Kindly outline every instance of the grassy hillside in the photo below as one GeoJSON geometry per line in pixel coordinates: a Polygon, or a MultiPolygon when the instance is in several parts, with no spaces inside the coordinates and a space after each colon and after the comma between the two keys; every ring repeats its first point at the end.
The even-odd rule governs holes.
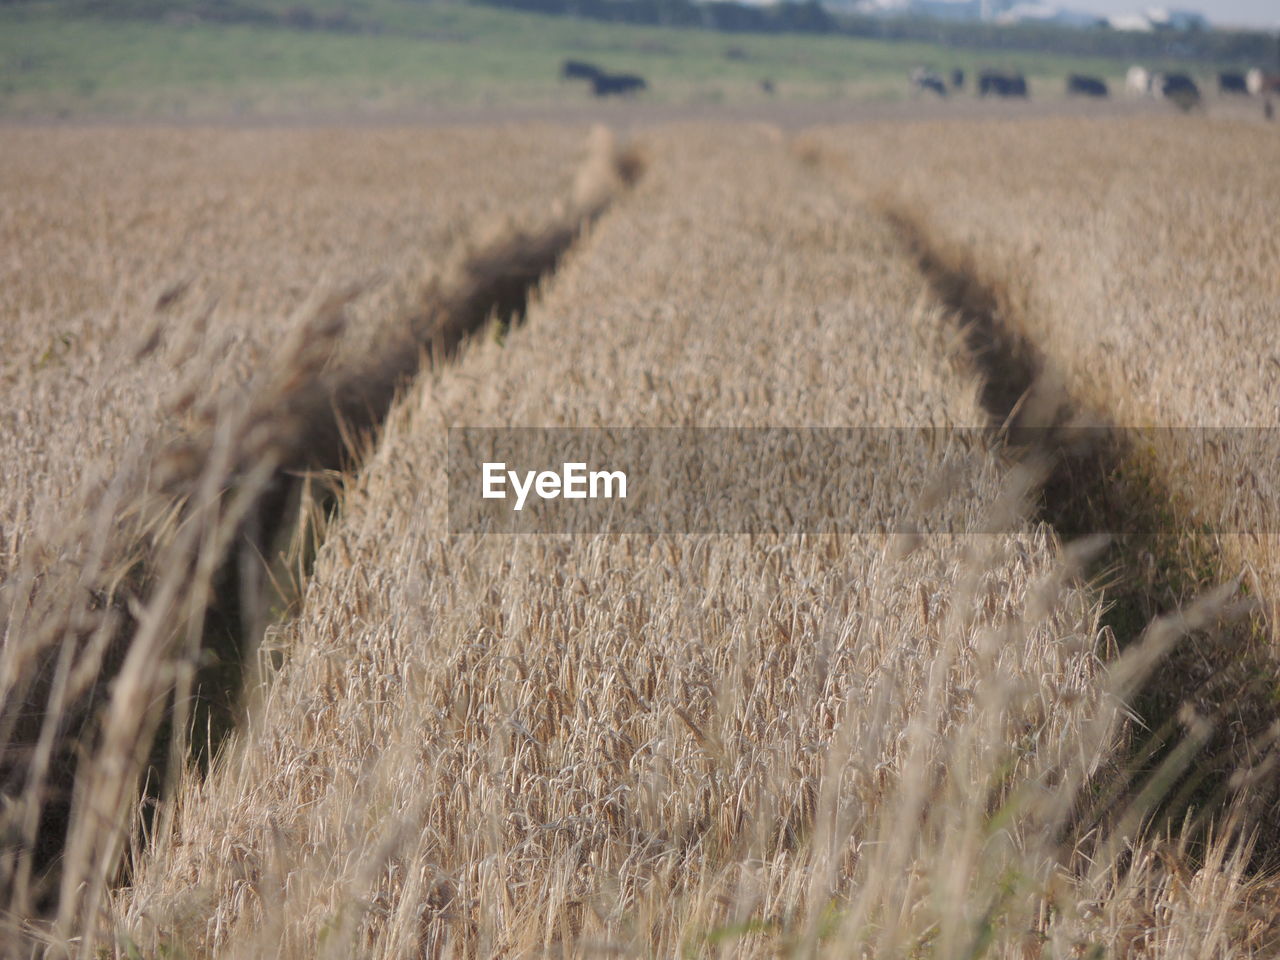
{"type": "Polygon", "coordinates": [[[0,117],[141,116],[206,117],[415,112],[496,104],[541,105],[588,100],[586,89],[557,80],[559,61],[570,56],[593,59],[613,69],[642,72],[652,83],[647,99],[669,103],[749,102],[767,99],[759,81],[771,78],[780,100],[890,100],[909,97],[905,74],[917,64],[971,69],[983,65],[1018,67],[1029,73],[1035,96],[1060,96],[1062,75],[1073,69],[1119,78],[1126,64],[1107,60],[953,51],[935,46],[830,36],[748,35],[616,25],[494,10],[460,4],[377,0],[341,4],[331,0],[294,4],[261,0],[254,4],[178,3],[73,4],[36,2],[0,8],[0,117]]]}

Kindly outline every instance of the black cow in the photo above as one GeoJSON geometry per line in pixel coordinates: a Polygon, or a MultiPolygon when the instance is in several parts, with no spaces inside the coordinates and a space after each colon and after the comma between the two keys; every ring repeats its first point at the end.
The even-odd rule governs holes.
{"type": "Polygon", "coordinates": [[[1245,74],[1237,72],[1219,72],[1218,77],[1219,94],[1239,94],[1248,95],[1248,89],[1245,74]]]}
{"type": "Polygon", "coordinates": [[[929,76],[919,79],[918,84],[921,89],[929,90],[942,97],[946,97],[948,92],[945,82],[939,76],[929,76]]]}
{"type": "Polygon", "coordinates": [[[1098,98],[1105,98],[1109,96],[1109,91],[1106,82],[1096,77],[1076,74],[1070,74],[1067,80],[1067,95],[1077,95],[1098,98]]]}
{"type": "Polygon", "coordinates": [[[1186,111],[1200,102],[1201,94],[1199,88],[1191,77],[1185,74],[1176,73],[1160,76],[1158,90],[1159,95],[1174,102],[1186,111]]]}
{"type": "Polygon", "coordinates": [[[917,89],[931,91],[942,97],[946,97],[948,92],[946,84],[941,75],[924,68],[915,68],[910,75],[910,81],[917,89]]]}
{"type": "Polygon", "coordinates": [[[643,77],[630,74],[608,74],[600,73],[592,78],[592,84],[593,94],[598,97],[605,97],[613,95],[629,95],[638,91],[647,89],[647,83],[643,77]]]}
{"type": "Polygon", "coordinates": [[[957,68],[952,70],[951,75],[951,85],[953,89],[958,90],[964,88],[965,78],[965,70],[957,68]]]}
{"type": "Polygon", "coordinates": [[[593,80],[604,72],[598,67],[588,62],[573,60],[566,60],[562,63],[561,72],[561,77],[565,79],[580,79],[593,80]]]}
{"type": "Polygon", "coordinates": [[[1006,74],[998,71],[986,70],[979,76],[979,96],[986,96],[992,94],[1002,97],[1018,97],[1025,98],[1029,95],[1026,81],[1021,73],[1006,74]]]}

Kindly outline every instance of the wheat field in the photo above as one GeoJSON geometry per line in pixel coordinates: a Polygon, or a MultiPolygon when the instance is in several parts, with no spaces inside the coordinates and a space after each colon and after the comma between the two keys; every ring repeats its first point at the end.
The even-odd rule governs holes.
{"type": "Polygon", "coordinates": [[[94,474],[112,474],[130,441],[191,428],[174,407],[214,404],[220,392],[240,390],[314,313],[317,299],[349,286],[364,286],[361,319],[361,329],[337,350],[355,351],[391,331],[371,327],[388,316],[386,289],[420,269],[423,259],[444,257],[465,227],[514,215],[563,188],[581,138],[554,130],[458,131],[446,135],[387,129],[352,138],[341,130],[240,131],[152,129],[24,130],[7,131],[0,178],[3,247],[9,252],[1,279],[7,348],[3,362],[6,403],[4,502],[0,515],[7,569],[14,561],[14,541],[48,523],[47,513],[78,493],[94,474]]]}
{"type": "MultiPolygon", "coordinates": [[[[10,330],[3,578],[6,952],[45,956],[330,957],[1238,957],[1274,955],[1280,894],[1267,853],[1270,741],[1224,767],[1200,754],[1221,721],[1178,653],[1224,624],[1244,624],[1254,639],[1249,668],[1269,666],[1267,537],[1210,538],[1211,567],[1161,572],[1190,586],[1135,627],[1117,619],[1117,556],[1101,537],[1072,538],[1043,503],[1055,467],[987,430],[943,478],[929,458],[888,463],[883,482],[910,494],[857,505],[866,533],[456,534],[447,514],[450,427],[988,427],[1014,415],[992,405],[998,367],[975,353],[964,319],[922,262],[921,246],[994,293],[991,323],[1040,357],[1056,401],[1117,423],[1271,426],[1265,338],[1275,314],[1274,132],[1243,122],[1169,118],[1031,119],[831,127],[789,136],[766,124],[656,125],[621,143],[606,132],[557,127],[415,131],[27,130],[4,155],[5,323],[10,330]],[[295,582],[245,620],[234,728],[216,740],[195,725],[213,609],[249,601],[243,583],[288,572],[295,582]],[[329,485],[333,499],[280,505],[284,476],[329,485]],[[920,534],[917,514],[939,506],[978,534],[920,534]],[[1143,752],[1156,722],[1174,729],[1164,753],[1143,752]],[[1175,691],[1156,717],[1146,693],[1154,681],[1175,691]],[[1223,789],[1182,793],[1200,770],[1223,789]],[[1127,238],[1144,237],[1149,255],[1128,257],[1127,238]],[[274,537],[251,539],[271,513],[274,537]]],[[[1264,491],[1234,495],[1219,478],[1190,478],[1178,497],[1241,511],[1268,509],[1264,491]]],[[[834,508],[822,499],[795,506],[819,519],[834,508]]],[[[764,482],[785,484],[786,469],[761,463],[764,482]]]]}
{"type": "MultiPolygon", "coordinates": [[[[406,304],[420,286],[424,259],[446,260],[459,231],[544,203],[568,181],[581,138],[556,130],[462,132],[443,137],[385,130],[354,143],[340,131],[17,130],[5,143],[5,306],[6,472],[3,497],[5,649],[2,668],[4,771],[8,795],[25,798],[4,815],[22,842],[6,849],[5,879],[19,916],[49,897],[54,878],[40,878],[70,805],[76,747],[152,602],[161,600],[154,637],[168,647],[174,632],[164,620],[188,616],[195,646],[225,545],[214,535],[224,508],[240,512],[280,483],[276,473],[291,460],[305,466],[303,422],[331,403],[325,382],[418,355],[406,304]],[[412,186],[392,191],[370,173],[392,158],[415,179],[412,186]],[[519,147],[528,158],[519,170],[508,171],[508,154],[519,147]],[[425,197],[411,217],[400,216],[406,197],[425,197]],[[224,502],[220,490],[241,488],[238,504],[224,502]]],[[[163,655],[144,664],[171,683],[172,659],[163,655]]],[[[150,763],[148,735],[141,735],[141,761],[150,763]]],[[[246,522],[238,515],[223,526],[233,532],[246,522]]],[[[227,688],[217,698],[234,701],[240,692],[227,688]]]]}
{"type": "MultiPolygon", "coordinates": [[[[1123,426],[1273,428],[1280,420],[1275,374],[1280,367],[1272,336],[1280,294],[1280,240],[1274,227],[1280,214],[1280,142],[1268,127],[1210,115],[1180,126],[1149,117],[1106,126],[1072,119],[1023,123],[933,124],[824,133],[819,137],[849,188],[873,193],[879,205],[925,233],[938,253],[996,289],[1004,311],[1041,350],[1050,376],[1094,415],[1123,426]]],[[[1161,452],[1162,476],[1176,495],[1214,528],[1249,534],[1230,548],[1250,565],[1250,580],[1273,596],[1278,572],[1274,517],[1275,451],[1260,435],[1258,446],[1213,453],[1173,449],[1161,452]],[[1241,494],[1242,482],[1258,495],[1241,494]]]]}
{"type": "MultiPolygon", "coordinates": [[[[1197,707],[1219,725],[1222,769],[1271,763],[1277,595],[1280,585],[1275,428],[1280,419],[1272,335],[1280,301],[1276,224],[1280,142],[1266,126],[1206,114],[1181,125],[1150,117],[1109,125],[1066,119],[1025,123],[937,124],[821,132],[807,146],[821,153],[833,182],[870,198],[942,263],[986,290],[1003,322],[1034,346],[1041,369],[1037,392],[1048,408],[1069,404],[1078,420],[1122,426],[1134,434],[1123,462],[1107,468],[1139,475],[1109,519],[1125,511],[1150,514],[1161,535],[1125,561],[1129,567],[1168,567],[1178,574],[1141,573],[1150,605],[1167,610],[1213,584],[1232,580],[1259,604],[1252,626],[1225,635],[1196,639],[1172,670],[1196,675],[1197,707]]],[[[1250,801],[1275,811],[1274,785],[1255,785],[1250,801]]],[[[1185,679],[1171,679],[1176,698],[1191,698],[1185,679]]]]}

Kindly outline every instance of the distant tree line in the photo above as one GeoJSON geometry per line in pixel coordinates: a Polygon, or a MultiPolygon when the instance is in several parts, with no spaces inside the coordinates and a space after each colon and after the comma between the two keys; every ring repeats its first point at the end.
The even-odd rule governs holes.
{"type": "Polygon", "coordinates": [[[762,6],[719,0],[698,3],[691,0],[473,0],[482,5],[625,24],[701,28],[730,32],[756,33],[792,32],[815,33],[837,33],[840,27],[835,17],[815,0],[796,2],[789,0],[774,5],[762,6]]]}
{"type": "MultiPolygon", "coordinates": [[[[360,17],[345,9],[331,9],[327,5],[308,3],[304,0],[288,3],[263,3],[258,0],[62,0],[52,6],[66,13],[101,17],[105,19],[168,20],[180,22],[185,18],[200,22],[275,27],[323,32],[368,33],[384,32],[381,23],[366,17],[360,17]]],[[[0,6],[37,6],[41,0],[0,0],[0,6]]]]}
{"type": "Polygon", "coordinates": [[[1272,35],[1259,31],[1225,31],[1211,30],[1138,32],[1118,31],[1106,27],[1078,28],[1045,24],[1015,24],[1003,26],[986,23],[946,21],[922,17],[877,17],[829,11],[814,0],[759,6],[724,0],[697,3],[692,0],[471,0],[482,5],[610,22],[748,33],[833,33],[874,39],[934,43],[962,49],[1035,52],[1141,60],[1172,59],[1271,66],[1280,66],[1280,46],[1272,35]]]}

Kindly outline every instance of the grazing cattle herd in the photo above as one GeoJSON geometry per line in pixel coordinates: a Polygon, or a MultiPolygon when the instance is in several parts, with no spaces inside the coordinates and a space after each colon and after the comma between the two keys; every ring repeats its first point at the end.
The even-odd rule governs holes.
{"type": "MultiPolygon", "coordinates": [[[[1158,72],[1136,64],[1127,71],[1124,86],[1127,93],[1133,96],[1167,100],[1187,111],[1202,104],[1202,89],[1190,74],[1178,72],[1158,72]]],[[[1270,95],[1280,94],[1280,74],[1270,74],[1258,69],[1246,72],[1220,71],[1217,76],[1219,94],[1225,96],[1251,95],[1264,97],[1264,116],[1270,120],[1275,112],[1270,95]]],[[[977,74],[976,92],[979,97],[1028,98],[1031,90],[1022,72],[988,69],[977,74]]],[[[1067,96],[1100,99],[1109,98],[1111,91],[1108,83],[1101,77],[1072,73],[1066,77],[1065,92],[1067,96]]],[[[908,77],[915,91],[928,91],[946,97],[948,87],[941,74],[928,67],[916,67],[908,77]]],[[[950,90],[960,90],[964,83],[964,71],[957,69],[951,72],[950,90]]]]}
{"type": "MultiPolygon", "coordinates": [[[[1186,109],[1199,105],[1201,101],[1201,91],[1194,79],[1188,74],[1175,72],[1167,73],[1149,71],[1139,66],[1133,66],[1128,72],[1126,79],[1126,91],[1133,96],[1166,99],[1186,109]]],[[[1225,79],[1234,75],[1224,73],[1219,75],[1220,90],[1225,90],[1229,80],[1225,79]]]]}
{"type": "MultiPolygon", "coordinates": [[[[1125,75],[1125,91],[1132,96],[1166,99],[1187,110],[1199,105],[1202,99],[1200,88],[1190,74],[1174,72],[1154,72],[1135,64],[1125,75]]],[[[586,80],[595,97],[630,96],[648,89],[647,79],[637,74],[609,72],[590,62],[568,59],[562,62],[560,74],[564,80],[586,80]]],[[[1267,73],[1257,68],[1244,72],[1220,71],[1217,76],[1219,95],[1264,97],[1264,114],[1269,120],[1273,113],[1271,95],[1280,93],[1280,74],[1267,73]]],[[[1029,98],[1030,92],[1026,77],[1019,71],[987,69],[978,73],[975,87],[978,97],[1029,98]]],[[[956,67],[946,74],[921,66],[910,71],[909,80],[914,90],[946,98],[950,92],[963,90],[966,79],[965,71],[956,67]]],[[[1109,97],[1110,90],[1106,81],[1099,77],[1073,73],[1067,77],[1065,91],[1068,96],[1101,99],[1109,97]]],[[[760,91],[771,96],[776,93],[774,80],[767,78],[759,82],[760,91]]]]}
{"type": "MultiPolygon", "coordinates": [[[[1153,72],[1135,65],[1128,72],[1126,79],[1126,91],[1133,96],[1169,99],[1184,106],[1194,106],[1202,101],[1201,89],[1194,79],[1186,73],[1169,73],[1153,72]]],[[[1246,72],[1232,71],[1220,71],[1217,75],[1218,93],[1223,96],[1251,96],[1264,98],[1264,114],[1270,119],[1272,112],[1270,96],[1280,94],[1280,74],[1269,74],[1256,68],[1246,72]]]]}

